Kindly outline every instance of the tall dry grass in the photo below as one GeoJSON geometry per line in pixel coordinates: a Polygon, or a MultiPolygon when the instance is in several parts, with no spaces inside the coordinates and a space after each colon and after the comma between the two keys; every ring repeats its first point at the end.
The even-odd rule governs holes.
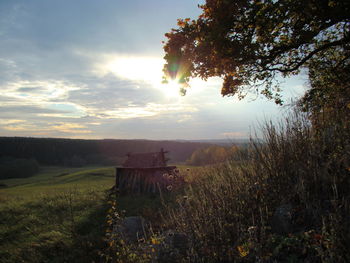
{"type": "Polygon", "coordinates": [[[350,255],[348,251],[350,244],[349,196],[350,190],[349,185],[350,155],[349,130],[346,123],[336,122],[328,122],[316,130],[311,125],[306,115],[296,111],[279,124],[267,123],[262,126],[264,137],[258,140],[252,140],[247,154],[238,161],[236,156],[224,164],[204,170],[177,200],[177,207],[169,207],[165,220],[167,227],[186,234],[190,240],[187,252],[181,259],[187,262],[350,262],[350,255]]]}

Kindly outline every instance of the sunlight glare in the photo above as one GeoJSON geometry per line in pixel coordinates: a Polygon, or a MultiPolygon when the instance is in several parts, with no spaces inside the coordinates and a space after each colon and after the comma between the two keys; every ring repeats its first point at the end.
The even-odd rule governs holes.
{"type": "Polygon", "coordinates": [[[167,84],[163,84],[163,93],[168,97],[176,97],[181,96],[181,91],[180,93],[181,88],[181,84],[176,79],[174,80],[170,80],[167,84]]]}
{"type": "Polygon", "coordinates": [[[134,80],[140,80],[144,81],[151,82],[161,81],[162,73],[162,68],[164,63],[162,59],[151,57],[127,57],[129,56],[121,57],[118,56],[112,59],[107,65],[107,69],[111,72],[123,78],[134,80]]]}
{"type": "Polygon", "coordinates": [[[163,73],[162,69],[165,62],[163,59],[155,57],[138,57],[120,56],[116,56],[108,61],[104,68],[106,72],[111,72],[119,77],[126,79],[137,81],[143,81],[150,84],[154,88],[160,91],[167,97],[180,97],[180,90],[181,86],[177,80],[172,80],[165,84],[162,83],[162,77],[163,73]]]}

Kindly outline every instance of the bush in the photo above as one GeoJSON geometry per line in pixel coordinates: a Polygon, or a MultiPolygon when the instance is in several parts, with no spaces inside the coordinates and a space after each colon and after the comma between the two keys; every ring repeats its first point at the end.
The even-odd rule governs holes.
{"type": "Polygon", "coordinates": [[[35,174],[39,171],[39,166],[38,162],[34,159],[18,159],[11,157],[1,157],[0,160],[0,179],[17,178],[21,178],[33,176],[35,174]]]}
{"type": "Polygon", "coordinates": [[[186,162],[186,164],[191,165],[206,165],[224,162],[225,161],[236,153],[238,152],[239,148],[236,146],[229,147],[215,146],[210,146],[210,147],[198,149],[193,152],[191,156],[186,162]]]}
{"type": "Polygon", "coordinates": [[[248,152],[249,159],[244,158],[241,162],[229,161],[206,170],[187,190],[185,194],[177,199],[177,208],[170,208],[165,221],[169,228],[175,228],[178,232],[187,234],[191,242],[186,259],[190,262],[342,262],[350,262],[350,256],[347,249],[350,245],[350,224],[348,217],[350,210],[350,178],[349,143],[350,133],[348,127],[338,123],[324,123],[322,129],[314,130],[306,116],[297,111],[279,125],[268,123],[263,127],[264,139],[252,140],[248,152]],[[282,213],[286,218],[280,219],[277,213],[282,213]],[[282,230],[278,224],[286,224],[282,230]]]}

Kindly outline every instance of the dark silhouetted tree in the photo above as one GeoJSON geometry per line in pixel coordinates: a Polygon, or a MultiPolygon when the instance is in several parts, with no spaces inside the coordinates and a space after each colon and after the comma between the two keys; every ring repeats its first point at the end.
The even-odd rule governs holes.
{"type": "Polygon", "coordinates": [[[350,33],[350,0],[313,0],[309,1],[299,0],[263,0],[259,1],[237,0],[206,0],[205,4],[201,5],[202,13],[196,20],[184,19],[178,19],[178,27],[165,35],[168,39],[164,46],[166,63],[164,67],[164,80],[177,78],[180,83],[186,84],[190,78],[199,77],[206,79],[210,77],[220,77],[224,79],[221,91],[222,95],[237,95],[241,99],[250,91],[261,93],[270,99],[274,99],[276,103],[282,104],[282,99],[280,93],[280,87],[276,81],[277,76],[287,76],[298,73],[302,67],[311,67],[315,61],[315,57],[322,60],[322,53],[336,47],[341,47],[338,52],[349,49],[350,33]]]}
{"type": "Polygon", "coordinates": [[[311,119],[316,127],[324,123],[333,126],[336,124],[341,124],[349,127],[350,119],[350,50],[339,50],[342,48],[333,48],[322,53],[322,58],[313,59],[309,67],[309,76],[310,88],[306,93],[299,103],[302,106],[303,110],[311,114],[311,119]]]}

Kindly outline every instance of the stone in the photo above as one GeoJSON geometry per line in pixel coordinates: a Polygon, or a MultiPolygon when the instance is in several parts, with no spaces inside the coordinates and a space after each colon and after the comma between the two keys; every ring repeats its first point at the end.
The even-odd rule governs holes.
{"type": "Polygon", "coordinates": [[[165,233],[164,232],[165,242],[169,247],[171,247],[180,251],[180,253],[185,253],[188,248],[188,238],[186,234],[170,230],[165,233]]]}
{"type": "Polygon", "coordinates": [[[124,237],[126,241],[133,242],[137,242],[141,237],[142,239],[145,235],[145,221],[143,217],[139,216],[129,216],[131,217],[126,217],[121,221],[116,230],[124,237]]]}
{"type": "Polygon", "coordinates": [[[273,232],[279,234],[287,234],[292,232],[293,231],[292,218],[292,206],[289,204],[283,204],[276,208],[276,209],[272,218],[272,223],[271,227],[273,232]]]}
{"type": "Polygon", "coordinates": [[[158,255],[158,262],[163,263],[176,263],[181,261],[186,255],[188,251],[189,247],[189,242],[188,237],[185,233],[178,232],[171,230],[167,230],[169,231],[166,231],[162,234],[164,242],[162,244],[159,248],[158,255]]]}

